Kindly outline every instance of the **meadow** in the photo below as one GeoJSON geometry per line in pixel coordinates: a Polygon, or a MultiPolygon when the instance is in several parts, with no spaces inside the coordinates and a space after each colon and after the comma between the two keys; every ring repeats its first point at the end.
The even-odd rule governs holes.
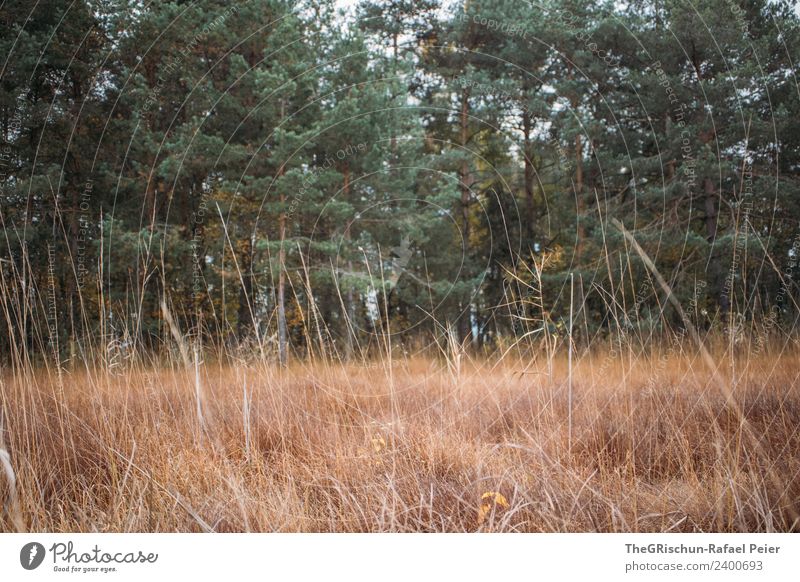
{"type": "Polygon", "coordinates": [[[800,508],[800,392],[797,381],[800,356],[794,348],[778,353],[719,355],[714,372],[686,345],[647,353],[585,354],[575,358],[569,403],[569,368],[566,357],[486,359],[461,353],[354,364],[297,361],[287,369],[256,361],[198,362],[191,368],[176,364],[4,374],[0,386],[4,473],[11,484],[0,530],[66,531],[490,532],[614,532],[797,531],[800,508]]]}

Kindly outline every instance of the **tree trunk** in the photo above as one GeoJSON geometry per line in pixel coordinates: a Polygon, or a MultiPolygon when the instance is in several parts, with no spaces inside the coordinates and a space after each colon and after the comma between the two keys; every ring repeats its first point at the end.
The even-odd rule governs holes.
{"type": "MultiPolygon", "coordinates": [[[[466,151],[466,146],[468,141],[469,99],[469,90],[464,87],[461,98],[460,125],[460,142],[463,157],[460,168],[459,177],[459,185],[461,193],[462,233],[462,255],[465,262],[468,254],[470,234],[469,211],[471,181],[466,151]]],[[[462,344],[468,344],[471,336],[471,310],[467,300],[467,305],[462,305],[462,312],[459,318],[459,333],[462,344]]]]}
{"type": "Polygon", "coordinates": [[[252,297],[252,240],[249,236],[241,243],[240,264],[242,283],[239,296],[237,332],[238,340],[241,342],[246,339],[253,327],[253,320],[251,306],[250,302],[252,297]]]}
{"type": "MultiPolygon", "coordinates": [[[[285,252],[286,214],[282,208],[279,219],[280,237],[279,259],[278,292],[277,304],[278,312],[278,336],[279,362],[281,366],[287,366],[288,362],[288,338],[285,305],[285,252]]],[[[285,195],[281,193],[280,197],[282,205],[285,201],[285,195]]]]}
{"type": "MultiPolygon", "coordinates": [[[[395,131],[397,125],[396,122],[396,110],[391,110],[392,120],[392,132],[390,140],[390,148],[395,162],[396,162],[397,150],[397,137],[395,131]]],[[[394,32],[393,37],[393,75],[397,77],[398,63],[398,34],[394,32]]]]}
{"type": "Polygon", "coordinates": [[[716,191],[714,182],[709,178],[704,178],[704,191],[705,197],[704,201],[706,233],[708,242],[713,243],[716,237],[717,229],[717,222],[718,212],[716,202],[716,191]]]}
{"type": "MultiPolygon", "coordinates": [[[[717,193],[714,181],[710,178],[703,179],[704,203],[706,235],[708,241],[711,245],[711,252],[714,253],[714,243],[716,238],[718,223],[717,193]]],[[[729,295],[730,289],[726,289],[727,280],[730,274],[726,271],[723,273],[722,285],[716,290],[718,303],[723,319],[729,311],[729,295]]]]}
{"type": "MultiPolygon", "coordinates": [[[[353,286],[349,283],[346,293],[346,306],[347,312],[346,317],[342,318],[344,324],[343,335],[346,339],[345,342],[346,358],[350,359],[354,352],[354,338],[351,332],[351,325],[354,332],[355,328],[355,300],[353,286]]],[[[342,171],[343,175],[343,192],[344,200],[350,200],[350,173],[349,164],[345,163],[342,171]]],[[[347,266],[349,274],[353,272],[353,266],[352,261],[348,259],[347,266]]],[[[346,245],[351,239],[351,234],[349,229],[345,232],[346,245]]],[[[350,253],[349,244],[344,252],[350,253]]]]}
{"type": "MultiPolygon", "coordinates": [[[[68,345],[70,356],[70,365],[75,364],[71,361],[77,351],[76,341],[79,334],[76,328],[80,324],[79,294],[77,277],[80,275],[76,266],[75,272],[68,272],[65,277],[66,315],[65,329],[69,329],[68,345]]],[[[80,235],[79,230],[80,195],[77,186],[72,186],[69,217],[69,238],[70,258],[73,265],[78,265],[78,240],[80,235]]]]}
{"type": "Polygon", "coordinates": [[[575,183],[576,207],[576,234],[575,263],[580,264],[584,243],[586,236],[584,220],[584,216],[585,212],[583,196],[583,167],[582,158],[583,152],[582,137],[579,132],[575,137],[575,156],[576,160],[575,183]]]}
{"type": "MultiPolygon", "coordinates": [[[[279,362],[280,366],[284,367],[288,365],[288,333],[286,320],[285,299],[285,288],[286,258],[285,249],[286,227],[287,219],[285,207],[285,203],[286,197],[284,192],[281,188],[280,199],[281,205],[279,219],[279,236],[280,244],[278,256],[279,267],[278,282],[278,296],[277,300],[278,314],[278,340],[279,362]]],[[[285,101],[281,100],[280,118],[282,123],[285,116],[285,101]]],[[[285,167],[282,164],[278,171],[279,178],[284,174],[285,167]]]]}
{"type": "Polygon", "coordinates": [[[524,138],[524,184],[526,200],[527,235],[529,240],[529,245],[533,248],[535,235],[534,228],[535,215],[534,196],[534,184],[535,170],[531,159],[532,153],[531,141],[532,121],[530,112],[525,111],[522,115],[524,138]]]}

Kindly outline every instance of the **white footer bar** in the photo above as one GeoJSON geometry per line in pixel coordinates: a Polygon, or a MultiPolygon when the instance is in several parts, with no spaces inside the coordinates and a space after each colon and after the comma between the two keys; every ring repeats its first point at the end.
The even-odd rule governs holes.
{"type": "Polygon", "coordinates": [[[335,580],[381,582],[395,580],[553,580],[557,579],[584,580],[798,580],[800,575],[800,536],[785,534],[1,534],[0,539],[0,580],[84,580],[134,581],[214,579],[222,582],[244,580],[335,580]]]}

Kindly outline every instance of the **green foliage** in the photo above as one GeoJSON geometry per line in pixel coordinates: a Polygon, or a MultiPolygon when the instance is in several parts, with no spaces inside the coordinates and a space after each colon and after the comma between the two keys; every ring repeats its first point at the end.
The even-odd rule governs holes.
{"type": "Polygon", "coordinates": [[[796,288],[800,202],[800,101],[796,81],[800,29],[796,12],[785,2],[714,0],[697,6],[686,2],[488,1],[455,3],[366,0],[355,9],[353,26],[342,25],[333,2],[299,3],[273,0],[144,3],[123,0],[101,3],[54,1],[44,9],[13,1],[0,7],[4,61],[0,90],[3,142],[0,230],[7,247],[2,264],[7,312],[19,314],[27,296],[36,313],[5,317],[0,350],[7,352],[15,339],[41,351],[56,338],[62,351],[76,342],[87,349],[124,329],[131,342],[157,348],[164,337],[162,299],[174,311],[182,328],[211,341],[272,341],[285,321],[295,351],[351,352],[388,328],[408,345],[453,324],[464,342],[489,345],[519,332],[511,302],[525,298],[523,267],[531,257],[561,257],[540,274],[541,318],[562,331],[570,274],[580,286],[578,323],[586,338],[638,323],[647,333],[683,325],[611,220],[618,219],[630,230],[683,301],[694,301],[699,326],[717,326],[733,315],[756,318],[772,305],[781,305],[784,325],[792,325],[796,288]],[[48,337],[27,318],[45,320],[53,297],[58,337],[48,337]]]}

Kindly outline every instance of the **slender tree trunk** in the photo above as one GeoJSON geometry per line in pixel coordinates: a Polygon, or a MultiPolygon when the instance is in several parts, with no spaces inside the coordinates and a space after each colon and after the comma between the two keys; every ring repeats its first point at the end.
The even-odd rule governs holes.
{"type": "MultiPolygon", "coordinates": [[[[278,296],[277,300],[278,314],[278,332],[279,364],[284,367],[288,365],[288,333],[286,320],[285,297],[286,255],[285,250],[286,228],[287,219],[285,207],[286,196],[281,188],[280,199],[279,232],[279,238],[280,244],[278,256],[279,267],[278,282],[278,296]]],[[[280,107],[280,119],[282,123],[285,116],[285,101],[281,100],[280,107]]],[[[278,171],[279,178],[284,174],[285,167],[282,164],[278,171]]]]}
{"type": "MultiPolygon", "coordinates": [[[[346,339],[345,345],[346,349],[346,358],[350,359],[354,352],[354,341],[353,334],[355,331],[355,318],[356,314],[355,305],[355,300],[352,285],[349,285],[346,293],[347,309],[347,319],[344,321],[345,325],[343,332],[346,339]],[[352,326],[353,332],[351,332],[351,327],[352,326]]],[[[348,259],[348,271],[352,272],[353,266],[352,261],[348,259]]]]}
{"type": "MultiPolygon", "coordinates": [[[[69,346],[70,365],[74,364],[73,359],[77,352],[76,340],[78,335],[76,327],[80,323],[79,308],[78,287],[76,277],[81,275],[77,273],[67,272],[65,279],[67,310],[67,316],[68,320],[64,329],[69,329],[68,348],[69,346]]],[[[69,239],[70,257],[73,264],[77,266],[78,258],[79,218],[80,207],[78,187],[72,186],[69,219],[69,239]]]]}
{"type": "Polygon", "coordinates": [[[717,230],[717,223],[718,213],[716,201],[717,196],[714,181],[709,178],[704,178],[704,192],[705,196],[704,201],[705,217],[705,221],[707,240],[711,243],[715,241],[717,230]]]}
{"type": "MultiPolygon", "coordinates": [[[[351,332],[351,327],[355,330],[355,317],[356,313],[354,292],[352,284],[349,284],[346,293],[346,301],[347,317],[343,318],[344,328],[342,332],[346,339],[345,344],[346,358],[350,359],[354,352],[354,338],[351,332]]],[[[350,173],[349,164],[345,162],[343,169],[343,190],[344,200],[350,200],[350,173]]],[[[348,259],[347,266],[349,274],[353,272],[353,267],[352,260],[348,259]]],[[[351,235],[349,228],[345,235],[346,241],[349,243],[351,235]]],[[[345,252],[349,252],[349,245],[345,252]]]]}
{"type": "Polygon", "coordinates": [[[246,339],[253,327],[253,320],[250,302],[252,298],[252,238],[248,236],[242,243],[241,248],[241,257],[240,266],[242,277],[242,284],[240,289],[238,310],[237,317],[238,321],[237,328],[237,335],[240,342],[246,339]]]}
{"type": "Polygon", "coordinates": [[[524,184],[526,200],[526,212],[527,223],[526,227],[529,244],[533,247],[535,235],[534,228],[535,217],[534,194],[534,182],[535,172],[532,160],[531,158],[533,154],[531,144],[532,121],[530,111],[525,111],[522,115],[523,128],[524,134],[524,184]]]}
{"type": "MultiPolygon", "coordinates": [[[[710,177],[703,180],[705,223],[707,241],[711,244],[712,253],[714,253],[714,242],[716,238],[718,225],[718,215],[717,194],[714,181],[710,177]]],[[[718,286],[717,293],[717,299],[723,319],[729,311],[729,307],[730,303],[728,294],[730,291],[725,288],[729,274],[726,270],[722,281],[722,285],[718,286]]]]}
{"type": "Polygon", "coordinates": [[[576,162],[575,181],[576,203],[576,237],[575,260],[576,264],[580,264],[584,243],[586,236],[584,220],[585,214],[585,210],[583,196],[584,179],[583,174],[583,150],[582,137],[579,132],[575,137],[575,154],[576,162]]]}
{"type": "Polygon", "coordinates": [[[462,147],[462,158],[459,175],[459,185],[461,193],[462,229],[463,238],[462,245],[465,255],[468,247],[470,233],[469,216],[470,188],[471,184],[468,161],[466,157],[466,147],[468,140],[469,103],[468,100],[469,94],[466,88],[462,93],[460,117],[460,144],[462,147]]]}
{"type": "Polygon", "coordinates": [[[157,200],[157,192],[158,188],[157,183],[157,178],[154,176],[149,176],[145,175],[147,182],[145,189],[144,200],[142,211],[142,219],[149,231],[153,231],[155,226],[155,219],[157,200]]]}
{"type": "Polygon", "coordinates": [[[279,260],[278,289],[277,308],[278,306],[278,333],[279,361],[280,365],[285,367],[288,363],[288,338],[286,318],[285,303],[285,247],[286,223],[287,219],[285,210],[282,208],[285,201],[285,195],[281,193],[280,198],[282,207],[279,220],[280,237],[279,260]]]}
{"type": "MultiPolygon", "coordinates": [[[[469,217],[470,191],[471,181],[466,151],[466,146],[469,138],[468,133],[469,109],[469,90],[464,87],[461,98],[460,121],[460,142],[463,157],[460,168],[459,177],[459,185],[461,193],[462,253],[465,261],[469,251],[470,228],[469,217]]],[[[459,330],[460,340],[465,344],[469,342],[471,335],[471,309],[468,303],[467,305],[462,305],[463,312],[459,320],[459,330]]]]}
{"type": "MultiPolygon", "coordinates": [[[[392,119],[392,132],[390,140],[390,146],[393,157],[396,159],[397,151],[397,137],[394,131],[397,125],[395,121],[396,111],[391,111],[392,119]]],[[[398,56],[399,52],[398,47],[398,34],[394,32],[393,37],[393,73],[396,77],[398,68],[398,56]]]]}

